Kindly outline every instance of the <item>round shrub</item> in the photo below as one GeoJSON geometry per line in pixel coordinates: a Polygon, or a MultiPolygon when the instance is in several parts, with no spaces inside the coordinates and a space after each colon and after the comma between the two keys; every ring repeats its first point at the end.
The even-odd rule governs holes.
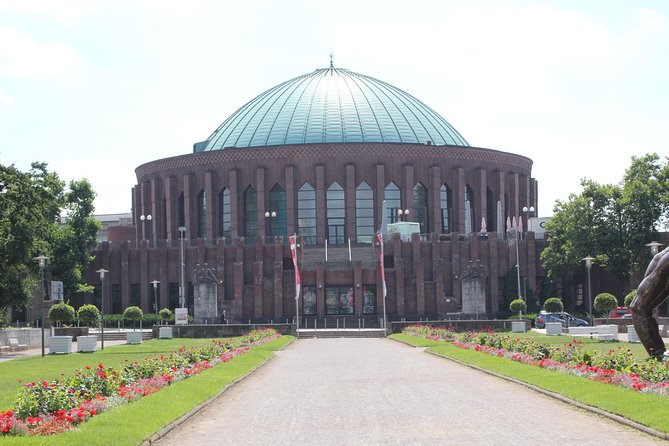
{"type": "Polygon", "coordinates": [[[515,299],[510,303],[510,307],[509,307],[512,312],[517,314],[520,313],[524,312],[526,309],[526,304],[524,300],[520,299],[515,299]]]}
{"type": "Polygon", "coordinates": [[[553,313],[558,312],[562,312],[564,308],[564,306],[561,299],[560,299],[556,297],[551,297],[544,302],[544,310],[547,312],[553,313]]]}
{"type": "Polygon", "coordinates": [[[160,320],[164,321],[168,321],[172,319],[173,317],[173,312],[168,308],[164,308],[159,311],[160,320]]]}
{"type": "Polygon", "coordinates": [[[627,294],[624,299],[624,305],[625,307],[629,307],[631,304],[632,300],[636,297],[637,291],[638,290],[634,289],[627,294]]]}
{"type": "Polygon", "coordinates": [[[76,313],[73,307],[68,304],[64,302],[60,302],[53,305],[50,309],[48,313],[48,318],[52,321],[58,323],[64,323],[69,322],[74,320],[76,316],[76,313]]]}
{"type": "Polygon", "coordinates": [[[100,317],[100,313],[98,309],[95,305],[89,304],[85,304],[80,307],[77,313],[78,319],[81,323],[89,325],[94,324],[98,322],[100,317]]]}
{"type": "Polygon", "coordinates": [[[599,311],[608,316],[609,312],[617,308],[618,304],[616,297],[609,293],[600,293],[595,297],[594,304],[595,309],[599,311]]]}
{"type": "Polygon", "coordinates": [[[137,321],[141,320],[143,317],[143,311],[137,306],[128,306],[124,311],[123,315],[124,319],[128,320],[137,321]]]}

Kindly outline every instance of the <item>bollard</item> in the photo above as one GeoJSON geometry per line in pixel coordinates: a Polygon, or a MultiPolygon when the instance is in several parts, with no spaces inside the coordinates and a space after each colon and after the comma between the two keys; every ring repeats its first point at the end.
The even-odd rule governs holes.
{"type": "Polygon", "coordinates": [[[344,317],[343,322],[343,328],[346,329],[346,320],[344,317]]]}
{"type": "Polygon", "coordinates": [[[359,317],[359,325],[358,323],[359,326],[358,328],[360,331],[361,327],[361,320],[359,317]]]}
{"type": "Polygon", "coordinates": [[[336,327],[337,325],[337,330],[339,330],[339,319],[335,320],[337,321],[336,327]]]}

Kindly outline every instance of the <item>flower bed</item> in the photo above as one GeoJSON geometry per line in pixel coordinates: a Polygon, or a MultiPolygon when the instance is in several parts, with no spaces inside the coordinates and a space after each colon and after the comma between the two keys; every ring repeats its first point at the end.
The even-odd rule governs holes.
{"type": "Polygon", "coordinates": [[[584,377],[596,381],[623,386],[639,392],[669,396],[669,364],[652,359],[638,360],[630,350],[620,348],[603,353],[596,351],[586,351],[582,342],[575,339],[563,345],[544,345],[527,338],[513,338],[488,331],[489,332],[472,332],[458,335],[458,340],[452,343],[456,347],[472,350],[552,370],[584,377]]]}
{"type": "Polygon", "coordinates": [[[50,435],[73,429],[79,424],[104,411],[154,393],[171,383],[180,381],[247,352],[249,347],[262,344],[280,336],[275,330],[271,329],[253,330],[246,336],[229,340],[214,340],[209,346],[197,348],[181,348],[169,354],[146,358],[138,362],[129,363],[119,370],[99,364],[76,371],[74,375],[56,380],[26,383],[18,395],[13,408],[0,413],[0,433],[7,435],[50,435]]]}
{"type": "Polygon", "coordinates": [[[455,330],[451,327],[438,326],[416,324],[410,325],[403,328],[403,333],[408,334],[413,336],[424,337],[430,340],[439,341],[451,341],[455,339],[455,330]]]}

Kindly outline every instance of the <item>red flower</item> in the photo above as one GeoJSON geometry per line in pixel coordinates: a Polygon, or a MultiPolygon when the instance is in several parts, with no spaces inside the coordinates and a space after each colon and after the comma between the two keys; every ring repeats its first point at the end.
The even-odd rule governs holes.
{"type": "Polygon", "coordinates": [[[91,369],[91,366],[90,365],[86,365],[86,369],[89,370],[91,369]]]}

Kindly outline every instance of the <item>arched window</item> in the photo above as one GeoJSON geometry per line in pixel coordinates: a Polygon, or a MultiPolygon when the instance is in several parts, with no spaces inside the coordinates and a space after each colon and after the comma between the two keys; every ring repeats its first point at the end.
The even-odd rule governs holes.
{"type": "Polygon", "coordinates": [[[316,200],[314,188],[308,183],[304,183],[298,190],[297,198],[298,212],[298,233],[301,237],[304,244],[316,244],[316,200]]]}
{"type": "Polygon", "coordinates": [[[333,244],[345,244],[345,211],[344,190],[336,181],[327,189],[327,216],[328,238],[328,243],[333,244]]]}
{"type": "Polygon", "coordinates": [[[285,237],[287,232],[286,225],[286,208],[285,191],[281,186],[277,184],[270,190],[269,199],[270,197],[269,210],[266,212],[269,212],[269,236],[280,236],[285,237]]]}
{"type": "Polygon", "coordinates": [[[450,188],[446,185],[442,185],[440,188],[440,215],[441,233],[450,233],[452,229],[450,227],[452,203],[452,197],[450,188]]]}
{"type": "Polygon", "coordinates": [[[366,182],[362,182],[356,189],[356,239],[358,243],[371,243],[374,233],[374,209],[373,190],[366,182]]]}
{"type": "Polygon", "coordinates": [[[219,195],[219,237],[227,238],[231,238],[231,214],[230,193],[228,189],[224,189],[219,195]]]}
{"type": "Polygon", "coordinates": [[[206,191],[201,190],[197,197],[198,217],[198,229],[197,234],[198,238],[206,238],[207,225],[206,222],[206,215],[207,211],[206,206],[206,191]]]}
{"type": "Polygon", "coordinates": [[[253,187],[249,186],[244,193],[244,217],[245,237],[248,242],[253,242],[256,238],[258,234],[258,225],[257,202],[257,192],[253,187]]]}
{"type": "Polygon", "coordinates": [[[413,221],[420,223],[420,231],[423,235],[428,232],[427,221],[427,189],[419,182],[413,187],[413,221]]]}
{"type": "Polygon", "coordinates": [[[384,196],[386,208],[386,222],[389,224],[395,222],[397,218],[398,212],[401,208],[401,204],[400,191],[399,187],[393,182],[389,183],[384,191],[384,196]]]}
{"type": "Polygon", "coordinates": [[[496,231],[497,218],[496,217],[496,203],[494,200],[494,195],[491,189],[487,187],[486,198],[486,221],[487,229],[490,233],[496,231]]]}
{"type": "MultiPolygon", "coordinates": [[[[464,199],[465,203],[469,201],[469,213],[465,212],[465,223],[469,222],[469,231],[477,231],[476,227],[480,222],[477,223],[476,219],[475,208],[474,195],[473,191],[469,186],[465,186],[464,195],[464,199]]],[[[465,224],[466,229],[468,224],[465,224]]],[[[465,210],[467,209],[465,206],[465,210]]]]}

